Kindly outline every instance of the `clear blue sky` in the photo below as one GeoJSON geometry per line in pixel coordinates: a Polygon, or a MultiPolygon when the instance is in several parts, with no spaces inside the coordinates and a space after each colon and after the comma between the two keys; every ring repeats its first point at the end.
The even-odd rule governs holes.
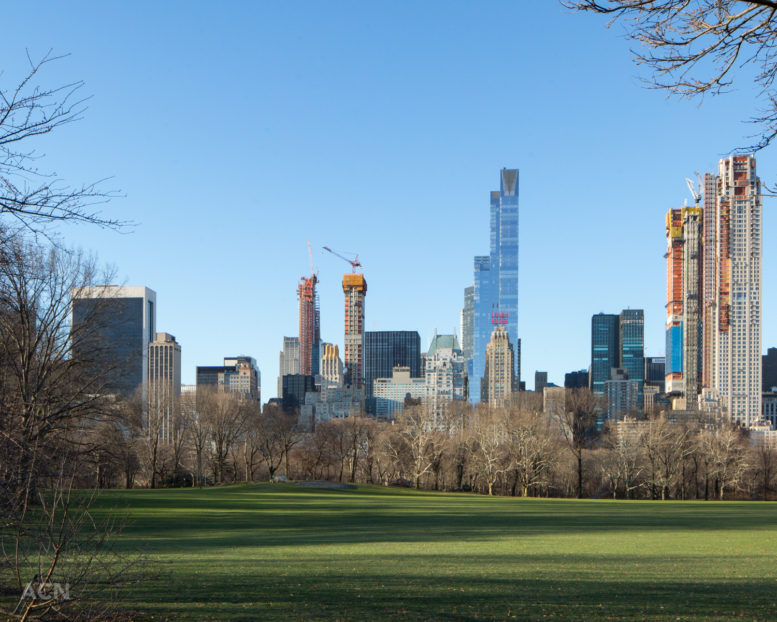
{"type": "MultiPolygon", "coordinates": [[[[127,235],[83,226],[62,229],[63,237],[117,268],[120,283],[151,286],[158,294],[157,330],[173,333],[183,347],[183,382],[193,383],[195,366],[218,364],[226,355],[252,354],[261,366],[264,400],[274,396],[282,336],[297,334],[296,281],[309,272],[306,239],[310,238],[319,272],[323,339],[343,345],[343,301],[340,281],[347,264],[319,250],[323,245],[360,255],[368,283],[367,330],[419,330],[425,350],[433,334],[458,328],[464,287],[472,283],[472,257],[488,251],[489,191],[497,188],[501,167],[520,168],[520,310],[524,379],[532,389],[534,370],[548,370],[550,380],[562,384],[564,373],[590,364],[590,315],[629,307],[646,309],[646,355],[664,355],[665,211],[691,200],[683,178],[715,168],[718,158],[746,142],[754,128],[741,122],[756,112],[755,94],[745,73],[732,93],[702,103],[666,101],[664,93],[642,89],[620,28],[605,29],[605,19],[570,13],[551,0],[540,2],[134,2],[10,2],[3,7],[4,32],[0,44],[4,84],[25,73],[25,49],[38,58],[51,48],[70,57],[51,66],[42,76],[49,85],[82,78],[92,99],[84,119],[45,139],[43,165],[75,183],[112,176],[106,187],[123,191],[104,213],[140,223],[127,235]]],[[[777,345],[775,283],[777,222],[771,198],[764,207],[764,348],[777,345]]],[[[775,182],[774,147],[757,155],[761,180],[775,182]]]]}

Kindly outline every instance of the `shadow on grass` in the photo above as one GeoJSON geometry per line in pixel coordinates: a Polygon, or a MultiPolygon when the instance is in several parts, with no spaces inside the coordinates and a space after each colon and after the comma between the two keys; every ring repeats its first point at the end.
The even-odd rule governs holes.
{"type": "Polygon", "coordinates": [[[494,498],[466,495],[428,494],[377,488],[348,491],[312,490],[293,487],[243,487],[197,490],[109,492],[100,499],[107,508],[115,498],[127,503],[130,520],[123,539],[128,545],[135,539],[144,540],[160,551],[260,545],[269,547],[380,542],[474,541],[509,536],[635,532],[773,529],[777,524],[777,503],[640,502],[494,498]]]}
{"type": "Polygon", "coordinates": [[[145,593],[139,596],[142,601],[160,601],[145,608],[148,612],[177,619],[270,620],[369,620],[397,618],[417,620],[530,619],[587,620],[600,619],[623,620],[730,620],[736,618],[772,620],[777,603],[772,582],[759,581],[715,583],[703,582],[642,581],[630,582],[580,580],[484,579],[476,575],[445,577],[410,574],[357,577],[337,574],[313,578],[290,573],[277,577],[233,576],[230,581],[216,586],[194,581],[185,585],[171,585],[161,594],[145,593]]]}

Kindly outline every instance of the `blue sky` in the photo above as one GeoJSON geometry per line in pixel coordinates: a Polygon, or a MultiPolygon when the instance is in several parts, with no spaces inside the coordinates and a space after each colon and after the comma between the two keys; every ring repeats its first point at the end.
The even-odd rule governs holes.
{"type": "MultiPolygon", "coordinates": [[[[551,381],[563,384],[563,373],[589,366],[591,314],[645,308],[647,356],[664,354],[665,249],[664,213],[691,198],[683,179],[716,167],[717,159],[747,141],[754,128],[742,122],[757,112],[756,94],[745,71],[731,93],[702,102],[667,100],[664,93],[643,89],[622,30],[595,16],[575,14],[551,2],[261,2],[68,3],[12,2],[4,7],[5,32],[0,44],[4,84],[25,73],[25,49],[38,58],[50,48],[71,56],[49,67],[41,78],[49,85],[82,78],[91,97],[85,118],[42,141],[45,167],[76,183],[110,177],[106,187],[123,193],[105,208],[106,215],[138,222],[131,232],[119,233],[82,226],[59,229],[70,244],[94,251],[102,261],[115,266],[121,283],[150,286],[158,295],[157,330],[173,333],[182,345],[184,382],[193,383],[195,366],[218,364],[225,355],[248,354],[259,360],[265,400],[274,395],[282,336],[297,334],[296,283],[309,272],[306,240],[310,238],[319,275],[323,339],[343,345],[343,302],[340,281],[347,264],[319,250],[324,246],[360,255],[368,285],[366,321],[367,330],[418,330],[426,349],[434,332],[458,329],[464,287],[472,283],[472,256],[487,253],[489,191],[498,188],[500,167],[520,168],[520,318],[523,378],[532,389],[534,370],[547,370],[551,381]]],[[[772,198],[764,201],[764,348],[777,345],[774,240],[777,225],[772,198]]],[[[757,154],[759,175],[765,183],[775,181],[775,148],[757,154]]]]}

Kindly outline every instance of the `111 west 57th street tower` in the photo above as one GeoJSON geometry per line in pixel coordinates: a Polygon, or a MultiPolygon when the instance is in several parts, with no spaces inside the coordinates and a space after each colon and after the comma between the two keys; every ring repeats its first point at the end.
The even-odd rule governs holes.
{"type": "MultiPolygon", "coordinates": [[[[519,171],[515,169],[501,169],[500,174],[500,190],[490,192],[490,252],[488,256],[475,256],[474,261],[474,297],[472,313],[472,360],[467,363],[470,381],[470,400],[477,401],[481,394],[481,381],[485,372],[486,347],[491,340],[492,332],[496,326],[503,326],[515,352],[513,365],[516,382],[520,386],[520,343],[518,339],[518,245],[519,223],[519,171]]],[[[468,335],[462,335],[466,344],[468,335]]]]}

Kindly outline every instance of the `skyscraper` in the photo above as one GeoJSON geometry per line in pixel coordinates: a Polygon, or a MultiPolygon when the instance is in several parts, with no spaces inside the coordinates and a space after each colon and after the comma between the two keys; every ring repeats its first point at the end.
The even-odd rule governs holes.
{"type": "Polygon", "coordinates": [[[470,376],[472,371],[473,345],[474,315],[474,286],[465,287],[464,294],[464,306],[461,312],[461,354],[464,361],[465,368],[465,372],[470,376]]]}
{"type": "Polygon", "coordinates": [[[87,341],[79,339],[73,341],[73,356],[94,360],[94,376],[101,378],[104,392],[130,396],[139,388],[144,392],[148,381],[148,347],[155,335],[156,292],[144,286],[124,286],[106,285],[78,289],[72,301],[72,333],[78,333],[87,322],[90,326],[91,338],[87,341]],[[95,351],[99,351],[99,356],[95,359],[95,351]]]}
{"type": "Polygon", "coordinates": [[[509,402],[512,393],[517,390],[517,380],[515,375],[514,350],[509,338],[509,334],[505,326],[494,326],[492,337],[486,349],[486,355],[485,370],[481,385],[481,400],[495,406],[503,405],[509,402]]]}
{"type": "Polygon", "coordinates": [[[284,375],[300,373],[300,343],[298,337],[288,337],[284,336],[283,341],[283,349],[280,353],[279,360],[279,371],[277,393],[278,397],[282,395],[282,379],[284,375]]]}
{"type": "Polygon", "coordinates": [[[196,371],[197,390],[210,387],[218,393],[243,393],[247,399],[261,401],[261,376],[255,358],[247,356],[237,356],[235,357],[225,357],[223,366],[197,366],[196,371]]]}
{"type": "Polygon", "coordinates": [[[318,280],[314,273],[310,278],[302,277],[298,285],[299,317],[299,333],[300,373],[304,375],[315,375],[319,373],[320,316],[318,297],[316,287],[318,280]]]}
{"type": "Polygon", "coordinates": [[[378,378],[390,378],[394,367],[408,367],[412,378],[422,378],[420,334],[416,331],[369,331],[364,334],[364,371],[365,409],[368,413],[375,414],[375,401],[373,397],[373,388],[374,380],[378,378]]]}
{"type": "MultiPolygon", "coordinates": [[[[485,372],[486,345],[490,342],[494,326],[504,326],[511,344],[518,344],[518,263],[519,233],[519,171],[515,169],[502,169],[500,173],[500,190],[491,192],[490,205],[490,255],[478,256],[474,259],[473,343],[473,361],[470,385],[470,397],[476,399],[480,394],[480,381],[485,372]]],[[[520,357],[514,356],[512,363],[517,388],[520,379],[520,357]]]]}
{"type": "Polygon", "coordinates": [[[466,382],[465,365],[456,335],[438,335],[436,332],[425,358],[425,368],[426,398],[428,412],[440,415],[451,401],[466,400],[466,382]]]}
{"type": "Polygon", "coordinates": [[[762,217],[760,181],[756,174],[756,164],[753,156],[733,156],[720,160],[714,190],[715,201],[705,200],[705,209],[710,205],[710,213],[704,217],[713,220],[706,243],[713,247],[705,249],[711,254],[711,271],[704,274],[704,292],[711,297],[705,300],[709,320],[705,327],[705,346],[708,339],[712,350],[703,360],[707,366],[704,375],[719,402],[733,421],[749,427],[761,417],[761,345],[762,217]]]}
{"type": "Polygon", "coordinates": [[[168,442],[173,442],[175,432],[174,425],[176,409],[179,401],[181,389],[181,347],[176,341],[174,336],[167,333],[156,333],[154,341],[149,344],[148,362],[149,366],[148,385],[148,403],[149,411],[159,417],[159,432],[161,440],[168,442]]]}
{"type": "Polygon", "coordinates": [[[637,383],[637,407],[642,408],[642,390],[644,382],[644,311],[640,309],[628,309],[622,311],[619,318],[619,332],[620,354],[619,367],[625,370],[630,381],[637,383]]]}
{"type": "Polygon", "coordinates": [[[364,301],[367,290],[367,282],[361,273],[344,274],[342,284],[345,297],[345,329],[344,333],[345,349],[344,355],[345,375],[345,384],[359,388],[363,386],[364,372],[363,364],[364,356],[364,301]]]}
{"type": "Polygon", "coordinates": [[[591,376],[590,380],[592,392],[598,396],[605,396],[605,382],[611,379],[611,369],[619,367],[620,349],[620,328],[618,315],[600,313],[592,316],[591,359],[591,376]]]}
{"type": "Polygon", "coordinates": [[[699,207],[671,209],[666,216],[667,254],[666,359],[668,363],[666,371],[666,390],[675,400],[680,399],[678,409],[696,408],[698,395],[701,389],[702,343],[702,325],[701,306],[703,258],[702,247],[702,213],[699,207]]]}
{"type": "Polygon", "coordinates": [[[323,353],[321,363],[321,374],[324,380],[328,383],[335,386],[342,386],[344,381],[343,364],[339,356],[339,349],[337,344],[323,344],[323,353]]]}

